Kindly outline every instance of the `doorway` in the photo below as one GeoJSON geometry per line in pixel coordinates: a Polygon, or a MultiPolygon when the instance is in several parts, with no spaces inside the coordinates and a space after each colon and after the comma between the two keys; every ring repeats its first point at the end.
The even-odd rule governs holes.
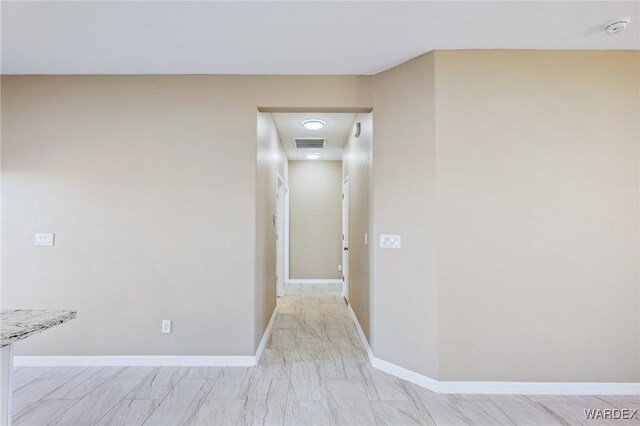
{"type": "Polygon", "coordinates": [[[349,298],[349,220],[349,177],[347,176],[344,180],[342,186],[342,267],[343,295],[348,304],[349,298]]]}
{"type": "Polygon", "coordinates": [[[279,298],[292,294],[304,294],[316,291],[332,291],[343,296],[346,302],[362,305],[367,303],[369,258],[366,235],[369,231],[369,190],[372,160],[372,111],[279,111],[258,110],[258,209],[260,227],[256,235],[263,248],[258,248],[258,275],[267,301],[269,293],[279,298]]]}

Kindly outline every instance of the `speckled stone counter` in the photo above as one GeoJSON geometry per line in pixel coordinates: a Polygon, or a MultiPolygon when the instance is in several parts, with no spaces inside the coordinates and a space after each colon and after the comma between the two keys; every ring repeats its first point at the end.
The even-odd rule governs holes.
{"type": "Polygon", "coordinates": [[[11,404],[13,359],[12,350],[12,344],[33,335],[76,318],[76,311],[52,310],[1,310],[0,315],[0,426],[11,426],[11,404]]]}
{"type": "Polygon", "coordinates": [[[3,347],[32,335],[66,322],[76,317],[76,311],[50,310],[4,310],[0,312],[0,347],[3,347]]]}

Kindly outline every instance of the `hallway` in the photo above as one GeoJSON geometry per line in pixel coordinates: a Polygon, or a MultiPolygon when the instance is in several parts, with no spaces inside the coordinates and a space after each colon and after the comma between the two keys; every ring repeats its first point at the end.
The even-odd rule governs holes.
{"type": "MultiPolygon", "coordinates": [[[[91,424],[203,425],[222,424],[301,425],[305,424],[336,425],[492,424],[603,424],[602,421],[585,421],[584,408],[640,408],[640,397],[456,395],[437,394],[372,368],[368,361],[349,311],[340,294],[340,285],[288,285],[285,297],[278,300],[278,310],[271,339],[258,366],[250,368],[234,367],[26,367],[15,370],[14,425],[32,426],[50,424],[78,425],[91,424]]],[[[616,421],[616,424],[640,424],[637,420],[616,421]]]]}

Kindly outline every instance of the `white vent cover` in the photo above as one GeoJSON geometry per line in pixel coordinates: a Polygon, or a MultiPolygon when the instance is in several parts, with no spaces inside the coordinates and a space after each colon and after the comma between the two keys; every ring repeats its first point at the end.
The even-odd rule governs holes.
{"type": "Polygon", "coordinates": [[[324,148],[325,142],[325,138],[295,138],[294,141],[297,149],[320,149],[324,148]]]}

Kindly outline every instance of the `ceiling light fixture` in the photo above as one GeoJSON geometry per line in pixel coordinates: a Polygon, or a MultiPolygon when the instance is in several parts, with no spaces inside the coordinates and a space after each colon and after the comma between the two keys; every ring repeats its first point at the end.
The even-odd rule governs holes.
{"type": "Polygon", "coordinates": [[[605,26],[604,29],[605,32],[610,35],[614,35],[619,33],[623,31],[629,23],[631,21],[628,19],[619,19],[617,20],[612,22],[605,26]]]}
{"type": "Polygon", "coordinates": [[[322,120],[316,119],[310,119],[302,121],[301,125],[307,129],[312,130],[318,130],[322,128],[326,125],[326,122],[322,120]]]}
{"type": "Polygon", "coordinates": [[[320,158],[321,156],[320,154],[314,153],[310,153],[305,155],[306,158],[312,160],[316,160],[320,158]]]}

